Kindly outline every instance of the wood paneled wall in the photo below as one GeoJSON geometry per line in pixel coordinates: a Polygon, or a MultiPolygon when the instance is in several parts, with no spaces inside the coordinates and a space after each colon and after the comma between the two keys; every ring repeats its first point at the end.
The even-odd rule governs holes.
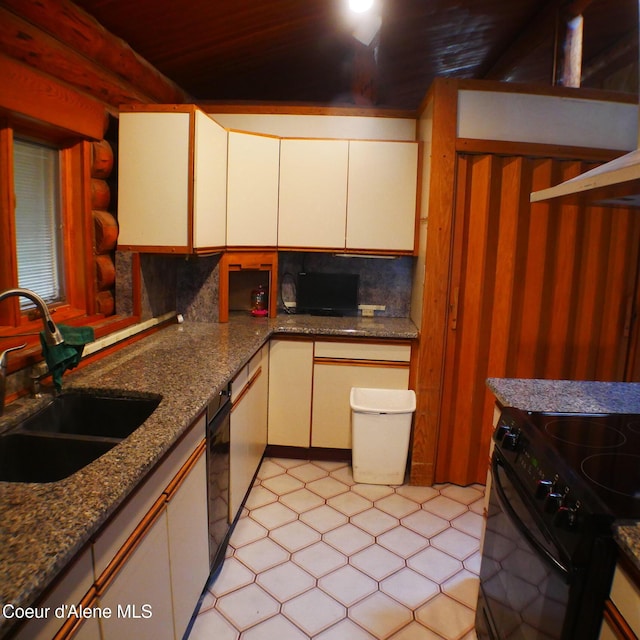
{"type": "Polygon", "coordinates": [[[516,377],[553,379],[624,380],[628,363],[630,328],[635,306],[640,232],[640,213],[630,210],[552,203],[529,204],[529,192],[555,184],[590,168],[582,162],[485,154],[458,155],[445,361],[435,480],[465,484],[485,481],[494,399],[484,384],[487,377],[516,377]]]}

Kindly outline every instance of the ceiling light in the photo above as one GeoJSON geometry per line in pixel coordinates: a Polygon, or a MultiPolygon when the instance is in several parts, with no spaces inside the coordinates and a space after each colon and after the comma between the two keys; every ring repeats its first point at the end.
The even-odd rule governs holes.
{"type": "Polygon", "coordinates": [[[369,10],[373,5],[373,0],[349,0],[349,8],[354,12],[358,13],[362,13],[369,10]]]}

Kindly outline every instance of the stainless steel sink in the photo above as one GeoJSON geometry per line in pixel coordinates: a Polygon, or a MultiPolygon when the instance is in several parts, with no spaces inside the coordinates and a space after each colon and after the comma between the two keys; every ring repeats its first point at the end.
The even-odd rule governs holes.
{"type": "Polygon", "coordinates": [[[76,392],[68,392],[56,397],[53,401],[34,414],[26,418],[0,437],[0,481],[45,483],[58,481],[69,476],[95,460],[115,446],[143,424],[160,403],[161,396],[131,396],[76,392]]]}

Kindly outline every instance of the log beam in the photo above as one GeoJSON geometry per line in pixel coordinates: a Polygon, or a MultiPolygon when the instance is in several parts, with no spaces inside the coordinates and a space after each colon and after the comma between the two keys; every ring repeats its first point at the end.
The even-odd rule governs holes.
{"type": "Polygon", "coordinates": [[[124,41],[110,33],[92,17],[68,0],[2,0],[2,6],[6,8],[0,18],[0,25],[10,20],[9,25],[4,25],[0,34],[0,48],[6,53],[44,71],[58,74],[58,69],[37,53],[45,43],[50,46],[51,41],[58,41],[56,54],[63,63],[63,70],[68,77],[57,77],[85,92],[93,92],[95,96],[115,107],[124,102],[136,101],[166,103],[193,102],[191,97],[131,49],[124,41]],[[28,41],[20,46],[15,31],[17,26],[22,27],[18,35],[28,34],[28,41]],[[92,69],[90,79],[85,78],[88,60],[92,69]],[[77,63],[84,61],[82,74],[77,67],[77,63]],[[74,80],[75,72],[79,78],[74,80]]]}

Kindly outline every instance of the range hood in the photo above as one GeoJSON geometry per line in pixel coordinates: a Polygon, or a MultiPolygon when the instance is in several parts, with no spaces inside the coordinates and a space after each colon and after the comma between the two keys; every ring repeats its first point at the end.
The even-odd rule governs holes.
{"type": "Polygon", "coordinates": [[[553,187],[530,193],[530,199],[532,203],[561,198],[565,201],[578,200],[585,203],[600,206],[640,207],[640,148],[553,187]]]}

